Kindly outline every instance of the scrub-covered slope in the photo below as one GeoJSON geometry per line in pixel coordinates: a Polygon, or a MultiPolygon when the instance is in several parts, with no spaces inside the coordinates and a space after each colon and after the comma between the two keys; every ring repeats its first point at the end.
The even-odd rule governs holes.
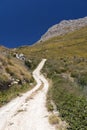
{"type": "Polygon", "coordinates": [[[60,113],[59,117],[60,115],[64,121],[65,119],[67,123],[68,121],[70,128],[69,126],[68,130],[77,130],[75,129],[83,130],[81,129],[86,130],[87,128],[87,96],[87,26],[70,33],[68,33],[62,36],[52,37],[54,38],[49,39],[46,41],[36,44],[30,47],[22,47],[17,49],[18,52],[22,52],[23,53],[31,59],[35,64],[42,58],[46,58],[48,59],[44,68],[43,71],[45,74],[45,76],[49,78],[52,82],[51,81],[51,86],[48,93],[47,100],[47,106],[49,111],[52,111],[53,109],[51,102],[53,100],[56,105],[57,109],[60,113]]]}
{"type": "Polygon", "coordinates": [[[33,82],[33,80],[31,74],[26,66],[25,67],[24,61],[21,60],[16,58],[15,54],[9,49],[6,48],[2,46],[0,46],[0,106],[4,104],[14,97],[14,96],[19,95],[20,92],[29,87],[29,83],[33,82]]]}

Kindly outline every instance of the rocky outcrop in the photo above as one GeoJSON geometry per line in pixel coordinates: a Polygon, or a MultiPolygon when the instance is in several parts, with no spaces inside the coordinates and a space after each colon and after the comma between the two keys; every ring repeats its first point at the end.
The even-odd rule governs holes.
{"type": "Polygon", "coordinates": [[[44,41],[48,39],[56,36],[63,35],[69,32],[75,31],[77,29],[81,29],[79,28],[83,27],[87,25],[87,17],[83,17],[85,18],[82,18],[74,20],[64,20],[60,22],[60,23],[55,25],[48,29],[48,31],[43,35],[39,41],[40,42],[44,41]]]}
{"type": "Polygon", "coordinates": [[[22,54],[14,53],[13,56],[20,60],[26,61],[24,60],[26,59],[24,55],[25,54],[20,53],[22,54]]]}

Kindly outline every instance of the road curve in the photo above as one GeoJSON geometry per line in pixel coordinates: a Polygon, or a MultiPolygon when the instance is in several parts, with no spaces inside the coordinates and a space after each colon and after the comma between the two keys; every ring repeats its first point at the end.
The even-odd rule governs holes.
{"type": "Polygon", "coordinates": [[[24,94],[20,97],[17,97],[17,98],[13,100],[5,106],[1,108],[0,109],[0,130],[55,130],[54,126],[51,126],[49,123],[48,118],[49,114],[47,110],[45,104],[46,106],[46,96],[48,89],[49,85],[47,80],[45,78],[40,72],[44,65],[46,61],[46,59],[43,59],[33,73],[33,76],[37,83],[37,85],[30,91],[24,94]],[[41,85],[43,85],[43,88],[40,90],[41,85]],[[36,90],[40,89],[39,90],[39,91],[36,90]]]}

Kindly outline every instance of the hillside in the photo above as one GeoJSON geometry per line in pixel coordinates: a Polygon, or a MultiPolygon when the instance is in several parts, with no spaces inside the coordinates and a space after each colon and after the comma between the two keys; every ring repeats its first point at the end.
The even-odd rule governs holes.
{"type": "MultiPolygon", "coordinates": [[[[22,93],[22,91],[27,89],[27,91],[29,87],[29,83],[33,82],[33,79],[31,74],[26,66],[25,67],[24,61],[21,60],[16,58],[14,55],[14,54],[11,50],[6,48],[2,46],[0,46],[0,106],[8,102],[9,101],[14,97],[20,94],[21,91],[22,93]]],[[[31,89],[31,86],[30,87],[31,89]]]]}
{"type": "Polygon", "coordinates": [[[82,28],[73,32],[68,33],[62,36],[57,36],[47,40],[41,43],[36,44],[32,46],[27,46],[18,48],[16,51],[20,53],[20,52],[24,53],[27,57],[29,57],[33,59],[35,57],[37,58],[38,56],[38,59],[42,57],[43,58],[45,57],[49,59],[55,58],[59,59],[57,58],[64,57],[70,57],[72,58],[73,56],[84,57],[86,58],[87,56],[87,46],[86,48],[87,42],[87,26],[86,26],[82,28]]]}
{"type": "Polygon", "coordinates": [[[34,45],[30,47],[21,47],[16,50],[19,54],[20,52],[24,53],[29,59],[32,59],[33,63],[36,64],[43,58],[47,58],[48,59],[43,71],[46,77],[50,79],[52,83],[48,93],[47,100],[47,106],[49,111],[52,111],[53,109],[51,102],[52,99],[56,105],[57,109],[60,113],[60,115],[64,121],[64,118],[69,124],[69,128],[66,129],[71,130],[77,130],[75,129],[83,130],[81,129],[86,130],[87,123],[86,119],[87,115],[87,26],[86,26],[74,31],[61,36],[57,36],[40,43],[34,45]]]}
{"type": "MultiPolygon", "coordinates": [[[[28,85],[26,84],[30,84],[35,81],[33,81],[32,77],[30,72],[35,68],[42,59],[42,58],[46,58],[47,60],[46,64],[42,70],[46,78],[49,79],[50,86],[49,89],[47,96],[47,105],[48,111],[53,111],[54,107],[53,109],[52,101],[55,103],[57,110],[61,114],[57,115],[63,119],[61,120],[65,120],[69,125],[70,126],[66,129],[69,130],[87,130],[87,21],[86,23],[87,17],[85,17],[85,18],[77,20],[71,21],[64,21],[58,25],[52,27],[51,32],[56,26],[56,28],[58,32],[54,31],[53,30],[53,35],[48,36],[49,32],[49,31],[46,33],[48,37],[45,37],[39,41],[38,42],[38,43],[31,46],[25,46],[10,50],[2,46],[0,48],[0,74],[1,72],[0,81],[0,101],[1,105],[6,103],[7,102],[13,97],[21,94],[20,93],[20,92],[28,89],[28,85]],[[63,27],[60,34],[58,34],[59,30],[60,30],[61,26],[63,27]],[[24,59],[19,58],[20,55],[24,59]],[[7,94],[8,96],[10,92],[10,96],[8,98],[7,94]],[[13,83],[17,82],[17,85],[13,83]],[[12,93],[17,92],[14,94],[12,93]]],[[[30,86],[29,89],[31,88],[30,86]]]]}

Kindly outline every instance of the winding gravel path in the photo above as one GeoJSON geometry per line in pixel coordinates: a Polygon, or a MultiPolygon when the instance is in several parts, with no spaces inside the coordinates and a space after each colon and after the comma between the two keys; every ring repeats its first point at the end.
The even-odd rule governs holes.
{"type": "Polygon", "coordinates": [[[47,80],[45,78],[40,72],[40,71],[43,67],[46,61],[46,59],[43,59],[33,73],[33,76],[37,83],[37,84],[32,90],[13,100],[5,106],[1,108],[0,109],[0,130],[55,130],[54,126],[51,126],[49,123],[48,118],[49,114],[47,110],[45,104],[46,106],[46,96],[48,89],[49,85],[47,80]],[[41,87],[42,86],[44,87],[41,87]]]}

